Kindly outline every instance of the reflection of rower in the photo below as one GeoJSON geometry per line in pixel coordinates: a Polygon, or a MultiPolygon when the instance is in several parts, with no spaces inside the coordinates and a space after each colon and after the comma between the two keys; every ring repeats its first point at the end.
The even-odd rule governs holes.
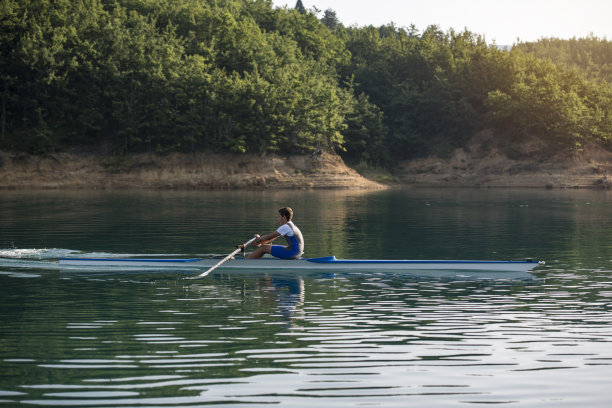
{"type": "Polygon", "coordinates": [[[300,277],[293,278],[271,277],[270,282],[274,287],[278,297],[279,307],[282,310],[290,312],[294,311],[304,303],[305,291],[304,280],[300,277]]]}
{"type": "Polygon", "coordinates": [[[259,247],[247,257],[253,259],[258,259],[262,257],[266,254],[270,254],[275,257],[283,259],[299,259],[304,251],[304,242],[302,234],[296,225],[292,223],[293,211],[288,207],[284,207],[278,210],[278,221],[280,226],[275,232],[262,236],[256,235],[257,238],[251,244],[259,247]],[[287,241],[287,246],[273,245],[268,243],[283,235],[287,241]]]}
{"type": "Polygon", "coordinates": [[[278,309],[279,314],[287,324],[288,329],[295,323],[293,319],[304,317],[305,285],[304,280],[300,277],[277,276],[271,275],[257,281],[262,290],[261,295],[262,300],[269,306],[275,305],[278,309]]]}

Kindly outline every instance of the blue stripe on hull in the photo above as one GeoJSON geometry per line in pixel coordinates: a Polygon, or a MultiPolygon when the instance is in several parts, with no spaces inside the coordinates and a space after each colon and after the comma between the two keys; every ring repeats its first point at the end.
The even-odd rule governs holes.
{"type": "Polygon", "coordinates": [[[538,261],[480,261],[458,260],[339,260],[334,257],[336,256],[330,256],[326,257],[305,259],[308,261],[315,263],[342,264],[538,264],[538,261]]]}

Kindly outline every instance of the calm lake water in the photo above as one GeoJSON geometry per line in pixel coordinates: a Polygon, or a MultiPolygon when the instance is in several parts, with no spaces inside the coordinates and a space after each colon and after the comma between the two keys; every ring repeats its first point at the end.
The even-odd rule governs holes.
{"type": "Polygon", "coordinates": [[[612,394],[612,192],[541,190],[409,190],[373,192],[295,191],[265,192],[106,192],[90,191],[0,192],[0,406],[191,407],[219,406],[348,407],[440,407],[500,404],[521,407],[610,407],[612,394]],[[59,257],[132,255],[209,256],[227,253],[256,233],[268,233],[276,228],[276,209],[284,205],[291,205],[306,240],[306,257],[333,255],[344,258],[456,259],[536,259],[548,262],[534,271],[534,281],[440,279],[371,273],[295,275],[216,272],[201,280],[184,280],[195,273],[164,270],[129,271],[61,270],[56,262],[59,257]]]}

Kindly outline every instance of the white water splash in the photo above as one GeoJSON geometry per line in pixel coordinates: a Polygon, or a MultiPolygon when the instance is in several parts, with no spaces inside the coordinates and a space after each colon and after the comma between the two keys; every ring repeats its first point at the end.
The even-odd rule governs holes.
{"type": "Polygon", "coordinates": [[[0,258],[17,259],[34,259],[38,260],[53,259],[72,255],[79,252],[70,249],[46,248],[42,249],[30,248],[8,248],[6,249],[0,249],[0,258]]]}

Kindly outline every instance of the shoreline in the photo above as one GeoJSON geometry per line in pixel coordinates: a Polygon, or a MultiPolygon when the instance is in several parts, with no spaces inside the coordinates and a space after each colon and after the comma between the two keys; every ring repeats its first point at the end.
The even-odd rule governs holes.
{"type": "Polygon", "coordinates": [[[102,190],[125,189],[180,189],[203,190],[254,189],[383,189],[387,187],[365,178],[345,164],[339,156],[326,153],[318,155],[299,155],[284,157],[269,155],[265,157],[249,154],[209,153],[193,153],[189,154],[173,153],[164,155],[143,153],[131,154],[124,157],[101,156],[92,154],[58,153],[35,156],[22,153],[12,153],[0,151],[0,189],[91,189],[102,190]]]}
{"type": "Polygon", "coordinates": [[[400,166],[400,181],[404,184],[443,187],[519,188],[570,189],[580,188],[591,189],[612,189],[612,152],[592,143],[586,143],[579,149],[561,149],[555,151],[537,138],[518,144],[504,145],[495,140],[490,132],[482,132],[471,139],[465,147],[456,149],[447,157],[432,156],[403,162],[400,166]]]}
{"type": "Polygon", "coordinates": [[[345,164],[339,156],[333,154],[281,156],[271,155],[263,157],[251,154],[209,153],[170,153],[165,155],[141,153],[118,157],[79,153],[54,153],[37,156],[20,153],[0,151],[0,190],[46,189],[50,190],[75,189],[113,190],[118,189],[215,190],[308,189],[327,189],[376,190],[393,188],[498,188],[585,189],[612,189],[612,152],[587,144],[581,151],[563,151],[544,160],[528,155],[520,160],[510,158],[495,149],[485,154],[475,146],[457,149],[448,157],[442,158],[434,156],[402,162],[396,169],[393,182],[377,182],[367,178],[345,164]]]}

